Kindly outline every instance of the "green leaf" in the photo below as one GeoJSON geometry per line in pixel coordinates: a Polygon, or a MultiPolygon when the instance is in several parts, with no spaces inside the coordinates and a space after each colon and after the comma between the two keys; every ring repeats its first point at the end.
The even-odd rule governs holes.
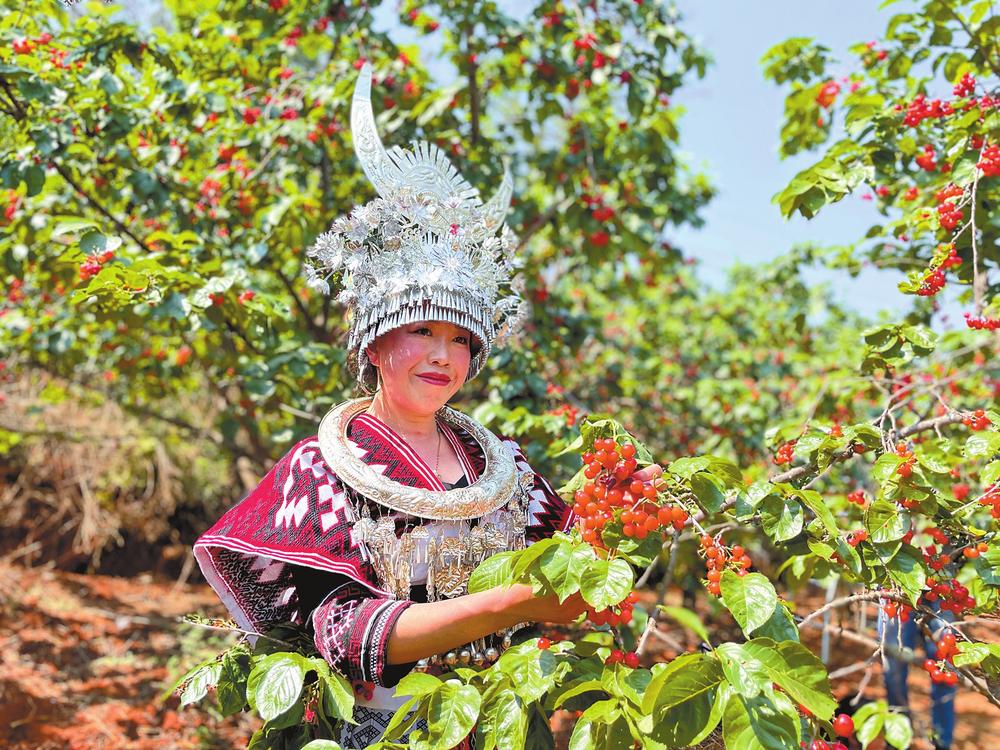
{"type": "Polygon", "coordinates": [[[427,720],[430,740],[435,747],[452,748],[464,739],[472,729],[478,717],[481,703],[481,695],[475,687],[461,684],[458,680],[449,680],[429,696],[427,720]]]}
{"type": "Polygon", "coordinates": [[[766,534],[777,542],[786,541],[795,537],[803,531],[804,513],[801,505],[795,500],[778,496],[769,496],[763,500],[760,506],[761,525],[766,534]]]}
{"type": "Polygon", "coordinates": [[[75,234],[84,229],[98,227],[97,223],[91,220],[72,217],[55,217],[58,221],[50,233],[50,238],[54,239],[65,234],[75,234]]]}
{"type": "Polygon", "coordinates": [[[759,661],[772,680],[776,683],[794,700],[807,708],[820,719],[829,721],[838,705],[831,696],[831,689],[826,669],[820,660],[802,644],[790,641],[775,642],[766,638],[758,638],[743,645],[744,652],[759,661]]]}
{"type": "Polygon", "coordinates": [[[180,702],[181,707],[187,706],[203,699],[207,694],[209,687],[214,687],[219,681],[222,671],[222,663],[217,662],[203,666],[197,670],[190,678],[181,695],[180,702]]]}
{"type": "Polygon", "coordinates": [[[396,710],[383,731],[383,737],[390,740],[399,739],[408,732],[418,719],[422,718],[426,715],[426,710],[414,709],[420,702],[421,698],[411,697],[396,710]]]}
{"type": "Polygon", "coordinates": [[[246,653],[236,654],[228,651],[223,654],[221,664],[222,669],[217,686],[216,695],[221,713],[227,717],[243,711],[247,703],[247,681],[250,671],[250,658],[246,653]]]}
{"type": "Polygon", "coordinates": [[[667,471],[684,479],[689,479],[694,476],[697,472],[707,469],[710,465],[709,459],[704,457],[684,457],[671,462],[667,467],[667,471]]]}
{"type": "Polygon", "coordinates": [[[394,694],[397,696],[406,696],[421,697],[437,690],[443,684],[441,680],[435,676],[426,673],[416,672],[410,672],[398,682],[394,694]]]}
{"type": "Polygon", "coordinates": [[[828,502],[819,492],[808,490],[796,490],[793,494],[797,497],[809,508],[822,523],[824,527],[831,536],[838,536],[839,530],[836,521],[829,507],[828,502]]]}
{"type": "Polygon", "coordinates": [[[765,623],[748,634],[756,638],[769,638],[775,641],[799,641],[799,631],[790,612],[779,599],[779,601],[772,614],[765,623]]]}
{"type": "Polygon", "coordinates": [[[657,608],[669,617],[696,634],[704,643],[710,643],[710,637],[707,629],[701,621],[697,614],[685,608],[681,607],[666,605],[658,605],[657,608]]]}
{"type": "Polygon", "coordinates": [[[1000,586],[1000,546],[994,544],[989,547],[988,551],[973,560],[973,564],[978,576],[983,583],[993,586],[1000,586]]]}
{"type": "Polygon", "coordinates": [[[24,179],[27,187],[26,197],[32,197],[39,194],[42,190],[45,180],[45,171],[38,165],[31,164],[25,171],[24,179]]]}
{"type": "Polygon", "coordinates": [[[966,441],[964,448],[965,456],[969,458],[990,458],[1000,450],[1000,433],[990,432],[981,432],[969,436],[966,441]]]}
{"type": "Polygon", "coordinates": [[[342,750],[341,745],[331,740],[323,739],[315,739],[302,746],[299,750],[342,750]]]}
{"type": "Polygon", "coordinates": [[[621,602],[632,590],[634,579],[631,566],[623,560],[617,558],[609,561],[595,560],[581,577],[580,586],[580,591],[585,601],[597,610],[601,610],[621,602]]]}
{"type": "Polygon", "coordinates": [[[762,693],[773,694],[772,682],[763,664],[743,650],[743,644],[728,642],[717,647],[716,652],[719,656],[726,679],[734,691],[745,698],[754,698],[762,693]]]}
{"type": "Polygon", "coordinates": [[[563,705],[566,701],[583,694],[599,691],[603,692],[603,684],[601,680],[592,678],[590,679],[581,679],[569,681],[562,684],[553,695],[553,707],[558,708],[563,705]]]}
{"type": "Polygon", "coordinates": [[[693,475],[690,480],[690,486],[702,507],[710,513],[716,513],[720,511],[726,501],[719,486],[720,481],[714,475],[703,472],[699,472],[693,475]]]}
{"type": "Polygon", "coordinates": [[[257,662],[248,679],[248,695],[249,703],[265,721],[273,720],[293,707],[299,701],[307,669],[304,657],[294,654],[281,652],[268,655],[257,662]]]}
{"type": "Polygon", "coordinates": [[[938,337],[936,333],[927,327],[922,325],[915,325],[913,326],[903,326],[900,330],[900,332],[906,340],[910,342],[914,350],[918,354],[925,355],[931,353],[936,347],[938,337]]]}
{"type": "Polygon", "coordinates": [[[321,676],[323,684],[322,695],[323,708],[325,713],[329,717],[354,723],[353,717],[355,701],[354,691],[346,679],[335,673],[330,672],[321,676]]]}
{"type": "Polygon", "coordinates": [[[468,593],[476,593],[498,587],[507,586],[513,584],[513,567],[516,551],[506,551],[491,556],[485,559],[471,574],[468,583],[468,593]]]}
{"type": "Polygon", "coordinates": [[[980,481],[983,486],[988,486],[999,480],[1000,480],[1000,460],[995,460],[985,466],[980,473],[980,481]]]}
{"type": "Polygon", "coordinates": [[[909,531],[911,523],[910,515],[902,511],[895,504],[885,500],[876,500],[870,505],[865,514],[865,525],[872,542],[883,543],[901,539],[909,531]]]}
{"type": "Polygon", "coordinates": [[[912,728],[909,719],[904,715],[896,713],[891,713],[885,716],[884,723],[885,738],[887,743],[901,750],[909,748],[913,738],[912,728]]]}
{"type": "MultiPolygon", "coordinates": [[[[961,667],[975,665],[980,663],[991,655],[991,649],[989,644],[982,643],[959,642],[958,647],[959,653],[953,658],[953,662],[956,667],[961,667]]],[[[998,646],[998,654],[1000,654],[1000,646],[998,646]]]]}
{"type": "Polygon", "coordinates": [[[495,747],[499,750],[522,750],[525,746],[528,727],[528,714],[524,702],[507,680],[501,680],[491,685],[483,694],[480,720],[477,726],[477,734],[488,738],[486,747],[495,747]]]}
{"type": "Polygon", "coordinates": [[[591,546],[586,544],[573,546],[567,543],[563,543],[546,551],[539,559],[539,568],[558,596],[560,603],[579,590],[582,575],[596,559],[591,546]]]}
{"type": "Polygon", "coordinates": [[[723,734],[726,747],[741,750],[787,750],[798,747],[800,736],[798,716],[792,712],[780,709],[762,696],[750,700],[734,695],[727,702],[723,715],[723,734]]]}
{"type": "Polygon", "coordinates": [[[856,737],[862,743],[862,747],[865,748],[881,734],[885,721],[886,713],[884,712],[873,712],[872,714],[858,718],[858,714],[855,714],[856,737]]]}
{"type": "Polygon", "coordinates": [[[527,704],[539,700],[544,694],[553,689],[565,673],[570,669],[570,665],[566,660],[557,658],[557,645],[562,651],[573,647],[569,644],[555,644],[549,649],[538,649],[536,642],[531,640],[509,649],[503,654],[493,669],[509,678],[513,688],[527,704]]]}
{"type": "Polygon", "coordinates": [[[703,654],[691,654],[677,658],[654,676],[647,687],[643,700],[643,710],[654,717],[652,736],[656,741],[671,747],[684,747],[703,731],[713,713],[718,689],[725,679],[719,660],[703,654]]]}
{"type": "Polygon", "coordinates": [[[913,605],[916,606],[924,588],[926,580],[926,573],[923,567],[922,558],[908,545],[903,545],[897,554],[885,565],[890,576],[905,592],[913,605]]]}
{"type": "Polygon", "coordinates": [[[721,578],[721,586],[723,601],[743,630],[746,635],[760,627],[770,619],[777,605],[777,595],[771,582],[762,574],[752,573],[741,576],[727,569],[721,578]]]}
{"type": "Polygon", "coordinates": [[[540,540],[532,544],[525,549],[514,552],[512,574],[513,580],[517,581],[522,580],[528,570],[535,564],[539,557],[550,548],[562,544],[562,542],[552,537],[548,537],[540,540]]]}
{"type": "Polygon", "coordinates": [[[80,250],[86,254],[91,254],[103,251],[106,246],[107,238],[101,233],[97,231],[88,231],[80,240],[80,250]]]}

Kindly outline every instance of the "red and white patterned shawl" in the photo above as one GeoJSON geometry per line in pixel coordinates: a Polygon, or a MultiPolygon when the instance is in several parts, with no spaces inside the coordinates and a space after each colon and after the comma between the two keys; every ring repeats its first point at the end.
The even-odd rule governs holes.
{"type": "MultiPolygon", "coordinates": [[[[374,570],[360,546],[351,539],[356,502],[368,502],[343,485],[324,461],[316,435],[300,441],[277,462],[253,491],[229,510],[195,542],[193,552],[202,572],[240,627],[259,633],[266,622],[305,622],[309,612],[302,612],[290,566],[304,566],[329,579],[330,589],[349,578],[379,596],[393,596],[378,585],[374,570]]],[[[348,436],[357,456],[399,483],[431,490],[445,489],[432,470],[400,436],[375,417],[363,412],[351,421],[348,436]]],[[[518,471],[533,477],[526,534],[528,544],[570,527],[573,514],[544,478],[534,473],[514,439],[500,438],[514,454],[518,471]]],[[[457,452],[470,483],[475,482],[486,464],[482,448],[472,436],[439,420],[445,435],[457,452]]]]}

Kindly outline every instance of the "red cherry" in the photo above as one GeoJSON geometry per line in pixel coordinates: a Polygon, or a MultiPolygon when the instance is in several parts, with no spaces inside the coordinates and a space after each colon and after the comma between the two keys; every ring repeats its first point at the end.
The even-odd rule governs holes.
{"type": "Polygon", "coordinates": [[[852,718],[846,714],[839,714],[834,719],[832,724],[835,734],[841,737],[848,737],[852,735],[854,731],[854,723],[852,718]]]}
{"type": "Polygon", "coordinates": [[[544,650],[549,649],[551,645],[551,640],[546,637],[539,637],[537,644],[538,648],[544,650]]]}
{"type": "Polygon", "coordinates": [[[623,661],[626,666],[632,669],[638,668],[639,664],[639,658],[638,654],[634,652],[629,653],[625,654],[623,661]]]}

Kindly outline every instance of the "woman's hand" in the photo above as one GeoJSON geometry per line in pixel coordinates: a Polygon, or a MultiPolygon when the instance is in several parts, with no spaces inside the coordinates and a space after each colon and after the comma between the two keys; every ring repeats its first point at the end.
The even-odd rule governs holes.
{"type": "Polygon", "coordinates": [[[652,464],[634,473],[633,477],[641,481],[652,481],[661,476],[663,472],[662,467],[657,464],[652,464]]]}

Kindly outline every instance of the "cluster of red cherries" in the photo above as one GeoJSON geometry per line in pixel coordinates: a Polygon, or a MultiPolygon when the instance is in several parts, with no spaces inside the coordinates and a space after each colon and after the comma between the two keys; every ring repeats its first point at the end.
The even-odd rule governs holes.
{"type": "Polygon", "coordinates": [[[983,553],[987,552],[989,548],[987,543],[983,542],[980,542],[974,545],[970,545],[963,550],[963,556],[969,559],[979,558],[983,553]]]}
{"type": "Polygon", "coordinates": [[[774,459],[774,464],[781,465],[791,463],[793,459],[796,440],[792,440],[780,446],[774,459]]]}
{"type": "Polygon", "coordinates": [[[724,570],[729,566],[739,576],[745,576],[752,564],[751,558],[740,545],[736,545],[727,551],[726,547],[721,544],[721,540],[705,533],[700,539],[701,549],[700,553],[705,556],[707,568],[707,588],[710,593],[716,596],[721,595],[721,579],[724,570]]]}
{"type": "Polygon", "coordinates": [[[956,580],[939,581],[930,577],[927,581],[929,591],[924,592],[922,599],[927,602],[938,602],[941,609],[958,614],[976,608],[976,599],[969,594],[968,589],[956,580]]]}
{"type": "Polygon", "coordinates": [[[978,431],[986,429],[991,426],[992,422],[985,414],[985,410],[977,409],[972,416],[967,415],[962,418],[962,423],[974,431],[978,431]]]}
{"type": "Polygon", "coordinates": [[[907,448],[906,444],[901,442],[896,447],[896,454],[906,460],[896,468],[896,473],[902,477],[908,477],[912,474],[912,470],[916,460],[911,450],[907,448]]]}
{"type": "Polygon", "coordinates": [[[868,532],[864,529],[859,529],[849,533],[846,539],[847,543],[852,547],[856,547],[868,538],[868,532]]]}
{"type": "Polygon", "coordinates": [[[992,518],[1000,518],[1000,481],[989,486],[982,497],[978,501],[980,505],[990,508],[992,518]]]}
{"type": "Polygon", "coordinates": [[[605,625],[612,626],[625,625],[631,622],[633,614],[633,608],[639,597],[636,591],[631,591],[627,597],[618,604],[602,610],[596,611],[587,611],[588,619],[595,625],[605,625]]]}
{"type": "Polygon", "coordinates": [[[857,489],[847,495],[846,499],[851,503],[857,504],[859,507],[864,508],[867,504],[867,500],[863,489],[857,489]]]}
{"type": "Polygon", "coordinates": [[[86,280],[97,274],[101,271],[103,264],[111,260],[114,256],[114,252],[109,250],[98,254],[88,255],[84,262],[79,266],[79,276],[81,280],[86,280]]]}
{"type": "Polygon", "coordinates": [[[938,204],[937,209],[940,225],[947,230],[954,230],[964,215],[962,210],[958,208],[952,199],[960,197],[964,195],[964,189],[953,184],[951,184],[936,192],[935,199],[938,204]]]}
{"type": "Polygon", "coordinates": [[[996,144],[989,144],[982,152],[980,161],[977,163],[977,167],[981,170],[986,177],[993,177],[1000,176],[1000,147],[996,144]]]}
{"type": "MultiPolygon", "coordinates": [[[[604,662],[607,666],[611,666],[615,664],[620,663],[631,669],[639,668],[640,660],[638,653],[634,652],[625,652],[619,649],[612,649],[609,655],[604,662]]],[[[546,637],[540,637],[537,642],[538,649],[545,650],[550,648],[552,644],[552,640],[546,637]]]]}
{"type": "Polygon", "coordinates": [[[958,685],[958,673],[946,667],[951,664],[951,658],[958,653],[955,634],[949,631],[944,633],[936,644],[936,659],[929,658],[924,661],[923,669],[929,673],[932,683],[942,683],[949,686],[958,685]]]}
{"type": "Polygon", "coordinates": [[[620,509],[619,520],[623,523],[622,534],[628,538],[644,539],[651,533],[667,528],[682,529],[689,518],[688,512],[681,506],[657,503],[659,491],[653,482],[640,480],[634,477],[638,464],[635,458],[636,448],[632,443],[619,444],[612,438],[594,440],[594,452],[583,453],[584,475],[588,481],[575,493],[573,511],[578,516],[583,539],[593,546],[603,548],[600,532],[607,523],[614,520],[616,509],[620,509]]]}
{"type": "Polygon", "coordinates": [[[893,601],[888,601],[882,605],[882,609],[888,619],[893,619],[897,618],[902,622],[906,622],[910,619],[913,609],[910,605],[893,601]]]}
{"type": "Polygon", "coordinates": [[[980,317],[973,317],[969,312],[963,314],[966,320],[967,327],[978,330],[995,330],[1000,329],[1000,318],[992,318],[984,316],[980,317]]]}

